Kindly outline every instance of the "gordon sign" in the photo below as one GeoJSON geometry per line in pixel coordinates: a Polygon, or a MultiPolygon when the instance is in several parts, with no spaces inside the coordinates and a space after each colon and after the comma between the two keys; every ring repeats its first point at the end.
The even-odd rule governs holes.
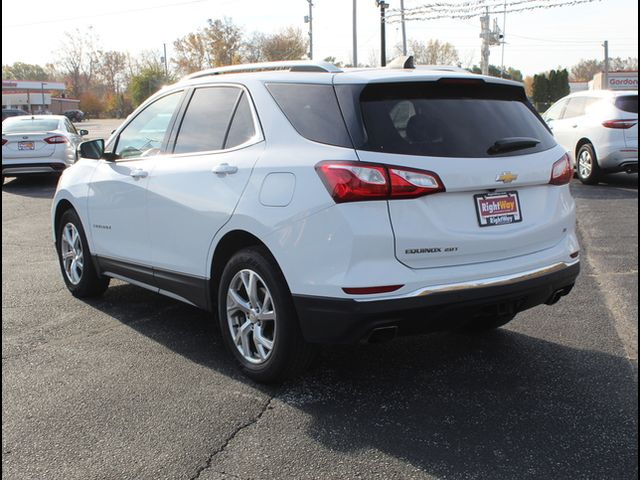
{"type": "Polygon", "coordinates": [[[608,74],[607,89],[614,90],[638,90],[638,72],[612,72],[608,74]]]}

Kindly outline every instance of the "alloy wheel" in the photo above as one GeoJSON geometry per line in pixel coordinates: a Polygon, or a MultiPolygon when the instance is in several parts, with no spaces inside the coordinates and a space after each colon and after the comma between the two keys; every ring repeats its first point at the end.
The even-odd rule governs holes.
{"type": "Polygon", "coordinates": [[[261,364],[267,361],[272,353],[276,339],[277,325],[277,316],[271,293],[265,282],[254,270],[244,269],[235,274],[230,283],[227,293],[227,321],[233,343],[236,348],[245,360],[253,364],[261,364]]]}
{"type": "Polygon", "coordinates": [[[578,164],[579,174],[581,178],[589,178],[592,172],[593,168],[593,160],[591,155],[589,151],[585,149],[580,153],[579,158],[578,164]]]}
{"type": "Polygon", "coordinates": [[[79,232],[73,223],[67,223],[63,229],[61,237],[61,249],[60,253],[62,260],[64,271],[69,281],[74,285],[78,285],[81,281],[84,268],[84,261],[82,243],[79,232]]]}

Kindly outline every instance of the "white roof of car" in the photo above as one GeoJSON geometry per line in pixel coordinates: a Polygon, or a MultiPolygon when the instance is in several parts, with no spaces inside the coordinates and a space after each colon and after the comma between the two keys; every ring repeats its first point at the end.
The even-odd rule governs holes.
{"type": "Polygon", "coordinates": [[[522,86],[519,82],[487,76],[477,75],[455,66],[433,66],[419,65],[414,68],[353,68],[341,69],[325,62],[318,63],[303,61],[293,62],[270,62],[261,64],[239,65],[217,68],[206,70],[189,75],[180,80],[179,84],[193,84],[217,82],[240,82],[245,81],[280,82],[342,84],[384,83],[422,81],[431,81],[443,78],[471,78],[482,79],[489,83],[522,86]]]}
{"type": "Polygon", "coordinates": [[[595,97],[609,98],[613,97],[629,95],[637,95],[639,91],[635,90],[582,90],[584,91],[575,92],[563,98],[584,96],[595,97]]]}

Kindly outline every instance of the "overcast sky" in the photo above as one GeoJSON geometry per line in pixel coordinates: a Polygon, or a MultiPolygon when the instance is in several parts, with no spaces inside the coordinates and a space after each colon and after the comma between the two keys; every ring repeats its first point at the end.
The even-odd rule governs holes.
{"type": "MultiPolygon", "coordinates": [[[[133,55],[146,48],[160,51],[166,42],[170,59],[172,42],[177,38],[205,26],[208,18],[230,17],[248,34],[254,31],[271,33],[291,24],[307,31],[304,16],[308,14],[308,0],[138,0],[82,1],[59,0],[55,1],[31,0],[27,2],[2,2],[2,64],[9,64],[17,61],[42,64],[54,61],[56,49],[61,45],[63,32],[91,26],[105,50],[130,51],[133,55]]],[[[570,67],[582,58],[603,58],[602,41],[608,38],[612,57],[638,57],[638,4],[636,0],[601,0],[593,3],[506,15],[506,30],[505,64],[521,70],[527,75],[562,66],[570,67]]],[[[314,0],[314,59],[321,60],[329,55],[348,63],[352,57],[352,0],[314,0]]],[[[450,42],[458,49],[463,64],[480,62],[479,18],[466,20],[443,20],[406,22],[408,39],[427,40],[432,38],[450,42]]],[[[358,59],[360,63],[378,62],[380,40],[378,14],[374,0],[358,0],[358,59]]],[[[400,24],[390,24],[387,28],[387,41],[390,47],[401,42],[400,24]]],[[[491,64],[501,65],[501,47],[492,47],[491,64]]],[[[404,0],[406,8],[426,4],[427,0],[404,0]]],[[[391,8],[398,8],[401,0],[387,0],[391,8]]],[[[500,27],[504,20],[498,16],[500,27]]]]}

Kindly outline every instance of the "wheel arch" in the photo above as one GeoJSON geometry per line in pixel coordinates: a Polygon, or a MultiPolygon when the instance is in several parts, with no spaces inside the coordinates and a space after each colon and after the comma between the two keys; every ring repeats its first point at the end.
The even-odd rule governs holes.
{"type": "Polygon", "coordinates": [[[61,219],[63,214],[69,209],[73,210],[78,213],[71,202],[69,200],[62,198],[57,204],[55,208],[53,227],[54,242],[57,250],[59,247],[57,237],[57,233],[59,229],[61,219]]]}
{"type": "Polygon", "coordinates": [[[217,295],[218,287],[224,268],[233,255],[242,249],[254,246],[264,248],[271,258],[282,274],[288,290],[289,287],[281,267],[268,246],[255,235],[245,230],[235,229],[224,234],[218,242],[213,253],[210,269],[210,298],[212,310],[215,310],[217,302],[217,295]]]}
{"type": "Polygon", "coordinates": [[[581,147],[586,144],[590,144],[597,159],[597,153],[595,149],[595,147],[593,143],[589,138],[585,137],[584,137],[580,139],[579,139],[576,145],[574,153],[575,165],[573,166],[577,165],[578,155],[578,153],[581,147]]]}

